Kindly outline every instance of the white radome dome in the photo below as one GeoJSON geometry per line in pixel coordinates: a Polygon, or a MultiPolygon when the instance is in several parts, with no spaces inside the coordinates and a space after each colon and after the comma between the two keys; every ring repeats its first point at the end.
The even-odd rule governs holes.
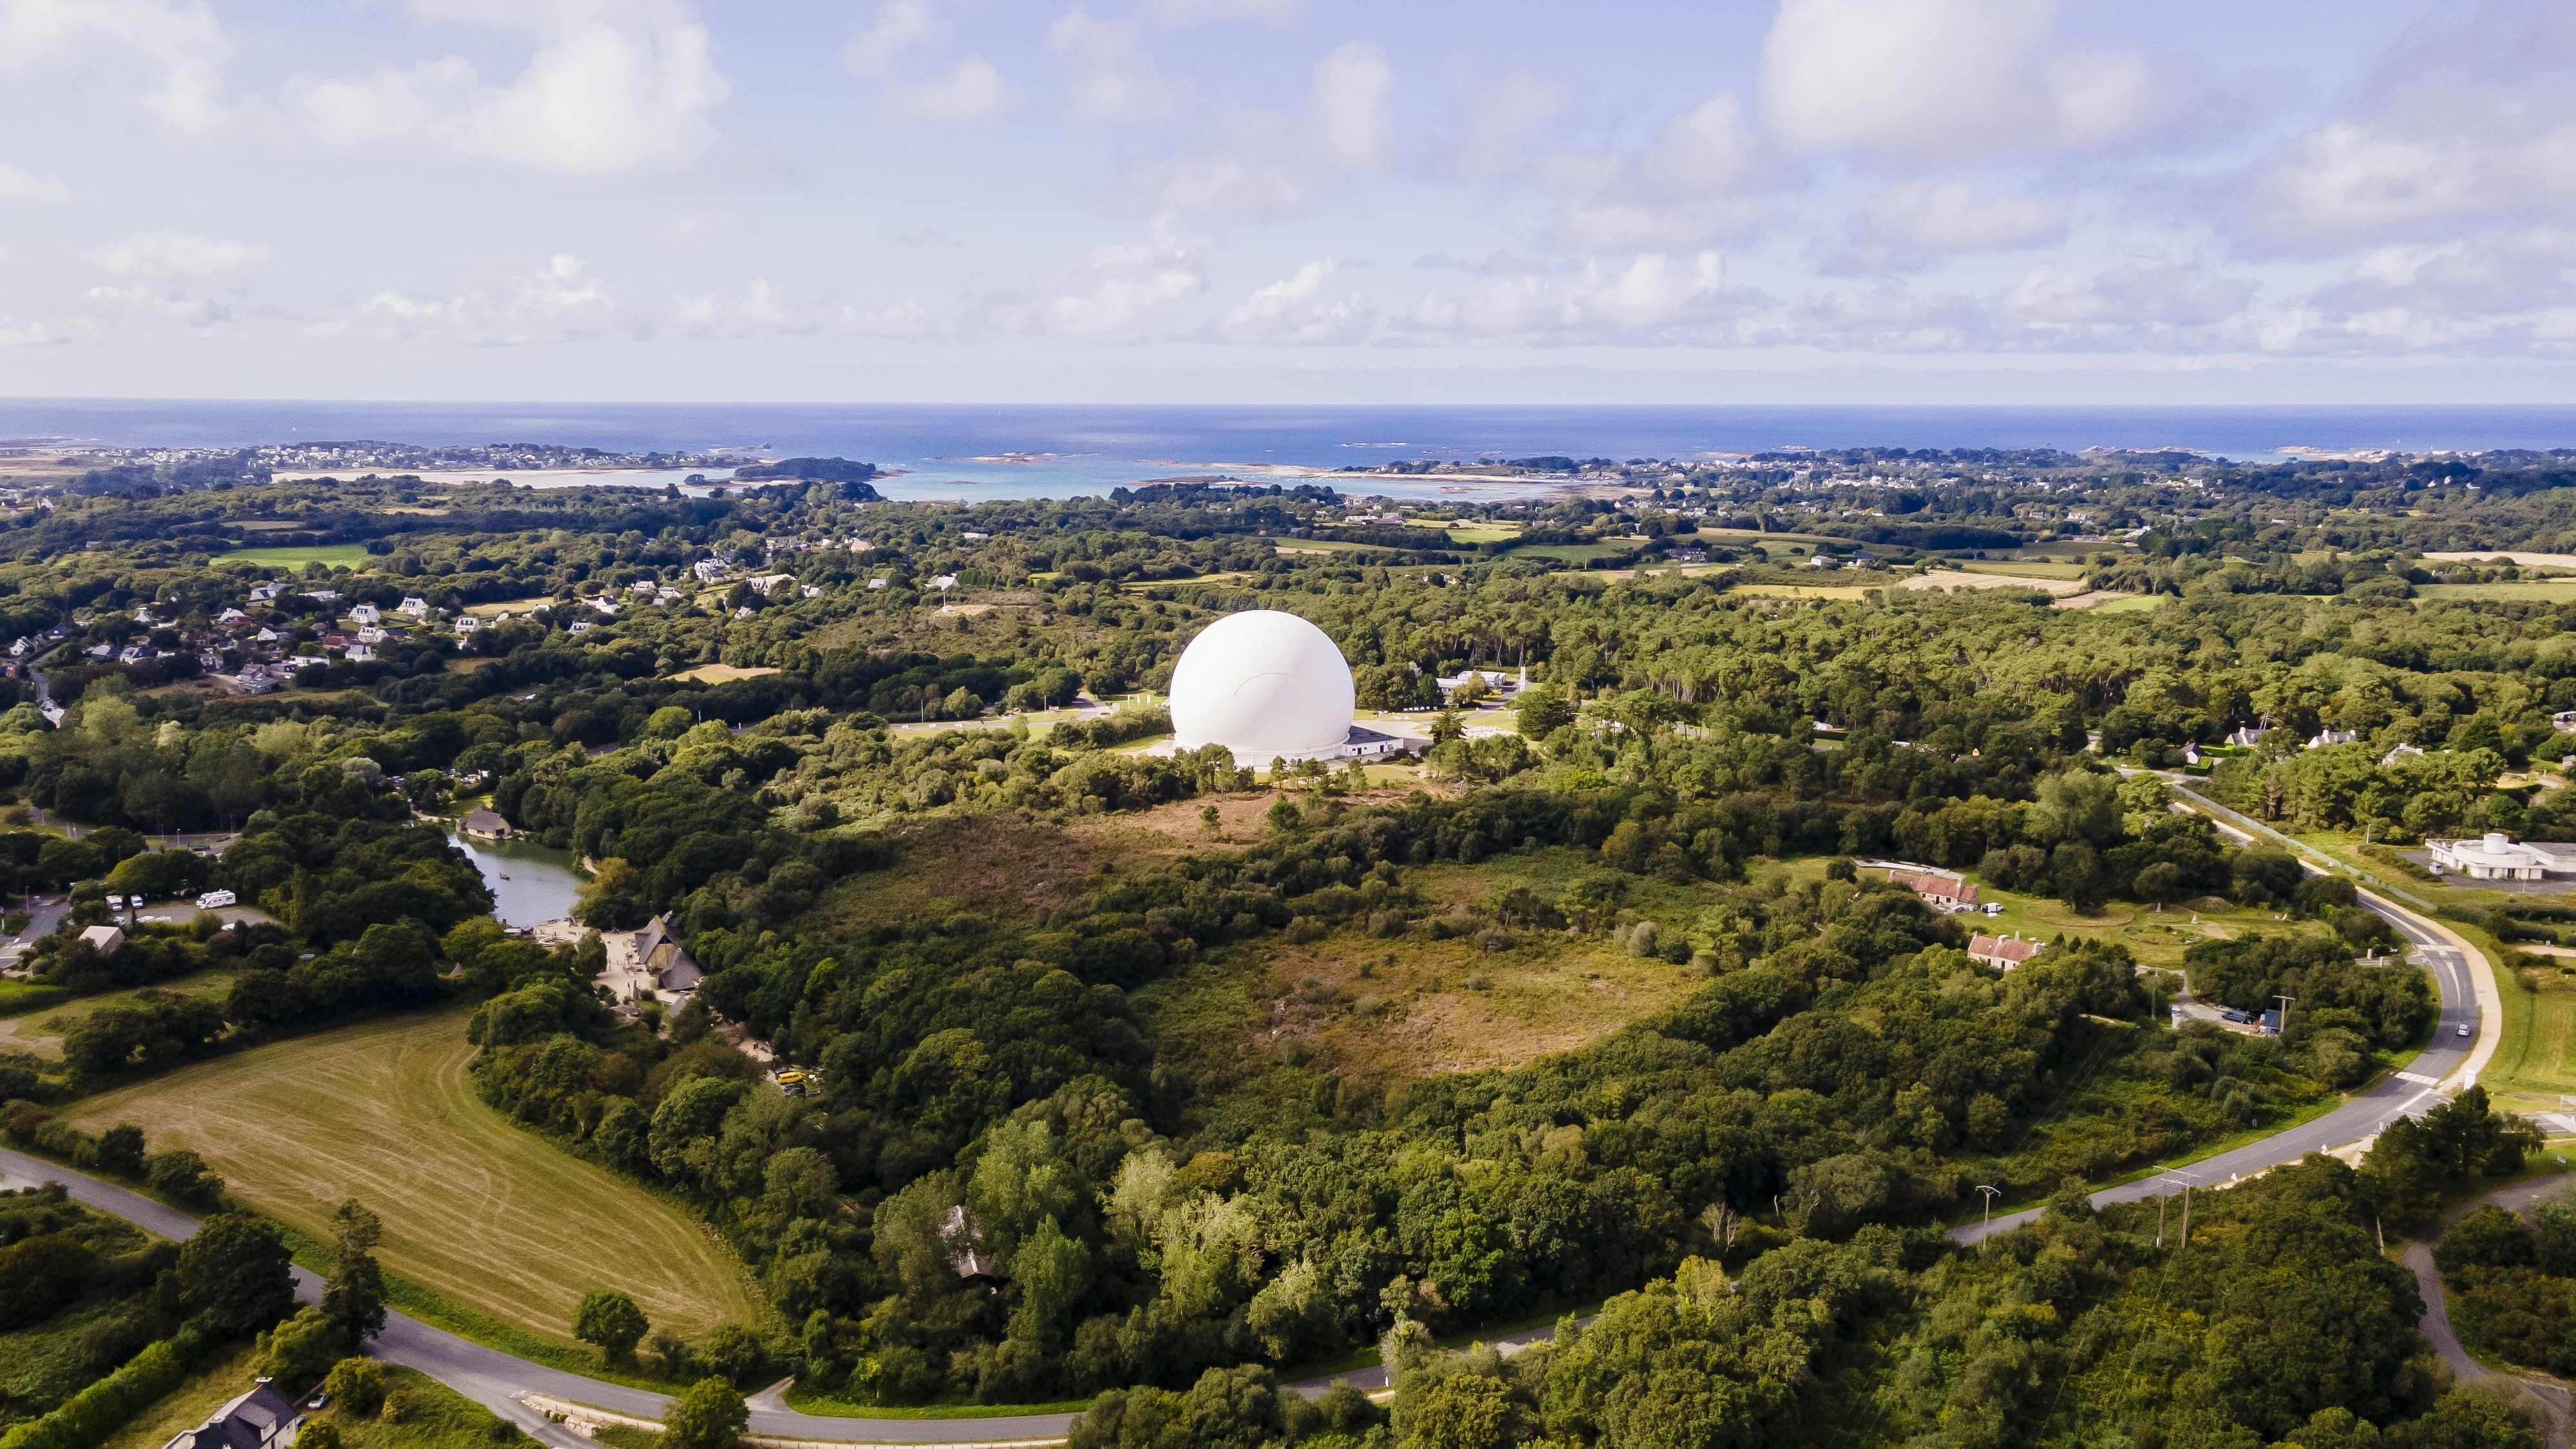
{"type": "Polygon", "coordinates": [[[1212,743],[1226,745],[1240,766],[1265,767],[1275,758],[1317,757],[1340,751],[1347,743],[1354,718],[1355,694],[1350,669],[1336,645],[1313,623],[1282,611],[1258,610],[1233,614],[1216,621],[1191,641],[1176,665],[1170,685],[1170,710],[1179,747],[1193,750],[1212,743]]]}

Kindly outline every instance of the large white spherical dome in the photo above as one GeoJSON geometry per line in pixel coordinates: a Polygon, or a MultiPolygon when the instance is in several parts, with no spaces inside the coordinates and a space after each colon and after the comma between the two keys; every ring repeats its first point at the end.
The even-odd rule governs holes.
{"type": "Polygon", "coordinates": [[[1300,758],[1337,751],[1345,745],[1353,722],[1355,695],[1349,667],[1334,642],[1312,623],[1284,612],[1261,610],[1232,614],[1213,623],[1188,645],[1175,668],[1170,687],[1171,714],[1179,746],[1192,750],[1211,743],[1226,745],[1240,766],[1264,767],[1275,757],[1300,758]]]}

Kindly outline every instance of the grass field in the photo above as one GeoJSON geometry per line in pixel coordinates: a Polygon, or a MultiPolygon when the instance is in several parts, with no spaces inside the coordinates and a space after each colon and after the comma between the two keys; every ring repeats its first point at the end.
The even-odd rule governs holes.
{"type": "Polygon", "coordinates": [[[2099,614],[2110,614],[2151,612],[2163,602],[2162,597],[2151,595],[2134,595],[2085,606],[2088,612],[2099,614]]]}
{"type": "Polygon", "coordinates": [[[54,1009],[25,1011],[0,1020],[0,1049],[23,1051],[54,1060],[61,1060],[63,1038],[76,1022],[104,1006],[133,998],[139,991],[156,989],[219,1000],[229,991],[233,977],[229,971],[213,970],[171,980],[156,987],[110,991],[66,1001],[54,1009]]]}
{"type": "Polygon", "coordinates": [[[1506,557],[1537,557],[1579,563],[1630,552],[1636,545],[1629,543],[1523,545],[1507,550],[1506,557]]]}
{"type": "Polygon", "coordinates": [[[362,571],[371,567],[371,557],[362,544],[345,544],[246,548],[231,551],[221,556],[223,562],[247,562],[280,567],[297,567],[316,562],[332,567],[345,566],[362,571]]]}
{"type": "Polygon", "coordinates": [[[371,1023],[238,1053],[91,1099],[70,1114],[91,1131],[131,1121],[158,1147],[185,1146],[204,1154],[236,1194],[303,1232],[326,1236],[331,1211],[352,1195],[381,1214],[388,1230],[380,1256],[388,1270],[513,1329],[563,1344],[578,1297],[593,1287],[616,1287],[632,1293],[652,1321],[692,1336],[721,1321],[757,1321],[738,1261],[689,1217],[624,1178],[570,1156],[506,1121],[476,1097],[464,1070],[471,1055],[461,1010],[371,1023]]]}
{"type": "Polygon", "coordinates": [[[2081,579],[2089,570],[2077,563],[2030,560],[1965,560],[1953,563],[1950,567],[1962,572],[2064,580],[2081,579]]]}
{"type": "Polygon", "coordinates": [[[0,981],[0,1017],[18,1016],[50,1006],[63,999],[64,993],[61,988],[17,980],[0,981]]]}
{"type": "Polygon", "coordinates": [[[2576,579],[2510,581],[2473,584],[2430,584],[2417,586],[2415,592],[2419,598],[2427,600],[2538,600],[2562,602],[2576,599],[2576,579]]]}
{"type": "Polygon", "coordinates": [[[1876,586],[1817,586],[1756,583],[1736,585],[1732,592],[1749,597],[1767,597],[1789,599],[1817,599],[1866,600],[1880,591],[1876,586]]]}

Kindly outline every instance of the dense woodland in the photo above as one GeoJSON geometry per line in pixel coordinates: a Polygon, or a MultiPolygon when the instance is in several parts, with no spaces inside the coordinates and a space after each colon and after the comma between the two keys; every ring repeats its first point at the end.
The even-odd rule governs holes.
{"type": "MultiPolygon", "coordinates": [[[[2500,570],[2424,559],[2447,547],[2555,548],[2576,535],[2576,461],[2552,455],[2243,468],[2168,458],[1897,453],[1766,458],[1741,468],[1573,464],[1587,492],[1459,512],[1458,531],[1370,520],[1329,489],[1183,489],[967,507],[882,503],[857,471],[711,498],[364,481],[281,485],[216,468],[100,477],[0,529],[0,642],[23,632],[41,661],[0,720],[0,887],[70,894],[65,929],[28,952],[35,984],[64,996],[113,992],[48,1060],[0,1057],[13,1137],[76,1158],[102,1149],[45,1122],[44,1106],[175,1063],[377,1012],[469,1002],[479,1090],[531,1130],[686,1200],[742,1251],[772,1312],[715,1343],[647,1342],[664,1376],[798,1374],[805,1390],[865,1403],[1096,1401],[1076,1443],[2427,1445],[2536,1443],[2509,1404],[2450,1386],[2418,1334],[2414,1281],[2379,1249],[2529,1150],[2530,1133],[2467,1096],[2352,1168],[2319,1159],[2203,1202],[2189,1248],[2159,1246],[2152,1205],[2092,1213],[2079,1190],[2312,1107],[2422,1042],[2437,1003],[2423,975],[2355,964],[2394,939],[2344,884],[2225,838],[2154,773],[2208,751],[2200,791],[2283,829],[2368,829],[2379,841],[2487,829],[2569,840],[2576,803],[2529,775],[2571,748],[2549,716],[2576,703],[2576,606],[2420,592],[2500,570]],[[1519,1066],[1369,1079],[1193,1021],[1173,1004],[1300,949],[1355,960],[1455,940],[1502,964],[1601,941],[1660,972],[1670,1004],[1519,1066]],[[1442,710],[1439,675],[1527,669],[1510,732],[1464,737],[1448,712],[1410,782],[1131,747],[1170,728],[1150,706],[1070,723],[1033,713],[1163,687],[1199,626],[1247,607],[1302,613],[1340,644],[1367,708],[1442,710]],[[600,932],[667,917],[709,976],[684,1009],[616,1011],[595,987],[601,942],[546,949],[489,919],[490,894],[432,817],[478,803],[593,864],[579,919],[600,932]],[[2068,907],[2256,905],[2277,928],[2191,947],[2176,972],[2147,971],[2121,946],[2066,940],[2008,975],[1968,959],[1966,926],[1850,862],[1884,856],[1952,869],[2068,907]],[[940,869],[960,821],[1070,842],[1102,822],[1206,805],[1203,842],[1090,868],[1040,904],[1014,895],[873,913],[867,902],[940,869]],[[1910,594],[1882,570],[1843,599],[1762,594],[1819,546],[1929,562],[2060,542],[2089,587],[2165,596],[2154,612],[2083,613],[2019,589],[1910,594]],[[104,956],[70,934],[110,918],[107,895],[182,896],[221,886],[275,923],[135,928],[104,956]],[[417,598],[435,612],[510,606],[470,636],[432,621],[358,662],[321,652],[343,608],[417,598]],[[274,694],[234,695],[185,677],[253,625],[321,660],[274,694]],[[1309,1405],[1279,1380],[1376,1353],[1400,1374],[1391,1413],[1347,1392],[1309,1405]],[[2167,1020],[2180,981],[2213,1003],[2305,1003],[2277,1039],[2167,1020]],[[1947,1239],[1983,1183],[2049,1214],[1979,1253],[1947,1239]],[[1600,1313],[1511,1358],[1432,1345],[1498,1325],[1600,1313]],[[270,542],[358,545],[362,563],[271,565],[226,555],[270,542]],[[729,1038],[745,1032],[821,1080],[790,1097],[729,1038]],[[1216,806],[1277,793],[1252,831],[1219,837],[1216,806]],[[1516,862],[1561,883],[1456,893],[1516,862]],[[86,650],[141,637],[172,657],[99,663],[86,650]],[[233,974],[219,999],[160,989],[216,965],[233,974]],[[231,835],[212,858],[150,839],[183,829],[231,835]],[[1629,576],[1687,543],[1716,568],[1629,576]],[[772,671],[715,684],[677,676],[708,663],[772,671]]],[[[2445,1238],[2443,1268],[2496,1353],[2555,1368],[2576,1339],[2548,1216],[2522,1237],[2474,1218],[2445,1238]]]]}

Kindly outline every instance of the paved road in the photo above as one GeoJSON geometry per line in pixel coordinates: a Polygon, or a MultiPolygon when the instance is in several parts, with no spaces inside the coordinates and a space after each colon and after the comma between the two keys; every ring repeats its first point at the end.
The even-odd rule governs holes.
{"type": "MultiPolygon", "coordinates": [[[[2369,1138],[2400,1117],[2418,1117],[2446,1099],[2435,1087],[2467,1065],[2480,1038],[2482,1019],[2471,964],[2444,937],[2411,913],[2365,894],[2362,902],[2389,922],[2407,942],[2411,957],[2430,968],[2443,1002],[2431,1044],[2405,1069],[2314,1120],[2178,1170],[2197,1186],[2219,1185],[2321,1151],[2369,1138]]],[[[2155,1177],[2107,1189],[2090,1197],[2095,1206],[2138,1201],[2179,1190],[2180,1180],[2155,1177]]],[[[1953,1238],[1972,1243],[1992,1232],[2004,1232],[2038,1219],[2041,1209],[2030,1209],[1953,1229],[1953,1238]]]]}
{"type": "MultiPolygon", "coordinates": [[[[2418,1327],[2462,1384],[2492,1377],[2512,1377],[2548,1411],[2552,1426],[2547,1440],[2553,1449],[2566,1449],[2576,1437],[2576,1403],[2563,1383],[2518,1373],[2501,1375],[2466,1353],[2450,1326],[2445,1288],[2433,1258],[2432,1245],[2438,1233],[2409,1242],[2402,1259],[2415,1276],[2426,1311],[2418,1327]]],[[[2558,1177],[2514,1184],[2458,1206],[2443,1215],[2442,1228],[2490,1204],[2520,1213],[2542,1201],[2576,1190],[2576,1178],[2558,1177]]]]}

